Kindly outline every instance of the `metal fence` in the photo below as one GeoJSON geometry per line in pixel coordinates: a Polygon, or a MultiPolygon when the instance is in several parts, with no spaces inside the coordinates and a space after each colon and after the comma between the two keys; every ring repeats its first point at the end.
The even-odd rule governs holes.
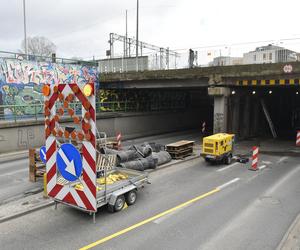
{"type": "Polygon", "coordinates": [[[27,55],[21,52],[16,52],[0,51],[0,58],[9,59],[16,59],[21,61],[24,60],[32,61],[37,62],[47,62],[51,63],[70,64],[81,65],[94,66],[98,66],[98,63],[93,60],[88,61],[84,60],[76,59],[70,59],[57,57],[55,56],[51,57],[47,56],[33,55],[29,54],[27,55]]]}
{"type": "MultiPolygon", "coordinates": [[[[161,105],[156,103],[146,102],[132,102],[126,101],[122,102],[118,101],[119,102],[96,102],[96,111],[99,115],[100,113],[119,112],[151,112],[173,110],[171,111],[181,110],[185,109],[185,106],[179,105],[175,102],[171,102],[167,105],[161,105]]],[[[31,105],[0,105],[0,122],[3,121],[17,122],[22,121],[36,121],[44,119],[44,104],[33,104],[31,105]]],[[[74,110],[77,115],[81,115],[82,109],[81,103],[69,103],[70,108],[74,110]]],[[[59,103],[55,105],[57,110],[63,105],[59,103]]],[[[62,117],[66,118],[70,117],[66,111],[62,117]]],[[[68,109],[64,109],[65,111],[68,109]]]]}
{"type": "MultiPolygon", "coordinates": [[[[148,65],[146,70],[161,70],[176,69],[200,67],[237,65],[246,64],[286,63],[289,62],[300,61],[300,38],[296,38],[292,39],[272,40],[253,42],[244,42],[233,44],[224,44],[208,46],[200,46],[195,48],[175,49],[176,54],[171,56],[165,53],[154,52],[144,53],[142,55],[148,57],[148,65]]],[[[121,53],[115,53],[113,58],[105,60],[110,64],[110,68],[99,67],[100,73],[121,72],[119,73],[126,72],[133,70],[128,70],[126,60],[131,60],[135,57],[127,58],[121,53]],[[119,60],[122,63],[114,63],[119,60]]],[[[142,68],[138,71],[143,71],[146,69],[142,68]]]]}

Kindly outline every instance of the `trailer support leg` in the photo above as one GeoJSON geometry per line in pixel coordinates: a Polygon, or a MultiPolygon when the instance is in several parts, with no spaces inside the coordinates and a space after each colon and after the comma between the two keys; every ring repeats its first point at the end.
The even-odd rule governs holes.
{"type": "Polygon", "coordinates": [[[54,204],[55,202],[55,210],[57,210],[58,201],[57,203],[55,200],[54,204]]]}
{"type": "Polygon", "coordinates": [[[95,217],[96,213],[93,213],[93,221],[94,225],[96,222],[96,218],[95,217]]]}

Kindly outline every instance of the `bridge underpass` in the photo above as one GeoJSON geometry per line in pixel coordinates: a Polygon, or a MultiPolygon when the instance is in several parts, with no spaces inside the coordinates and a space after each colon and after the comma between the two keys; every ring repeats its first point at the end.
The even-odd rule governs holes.
{"type": "Polygon", "coordinates": [[[241,139],[252,138],[250,137],[274,138],[274,134],[279,139],[295,140],[296,131],[300,128],[300,99],[299,86],[236,86],[229,88],[213,88],[210,92],[215,95],[214,127],[216,132],[224,130],[234,133],[241,139]],[[269,116],[270,122],[266,117],[269,116]],[[220,107],[223,109],[220,113],[220,107]]]}

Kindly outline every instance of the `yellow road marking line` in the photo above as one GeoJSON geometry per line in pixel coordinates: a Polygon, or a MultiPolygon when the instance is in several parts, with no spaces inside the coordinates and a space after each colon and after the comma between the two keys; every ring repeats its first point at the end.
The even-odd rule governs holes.
{"type": "Polygon", "coordinates": [[[206,193],[192,199],[179,205],[165,211],[147,219],[122,230],[92,243],[81,248],[79,249],[82,250],[86,250],[101,244],[110,240],[126,233],[139,227],[144,225],[157,219],[173,212],[177,210],[202,199],[220,191],[222,189],[216,188],[206,193]]]}

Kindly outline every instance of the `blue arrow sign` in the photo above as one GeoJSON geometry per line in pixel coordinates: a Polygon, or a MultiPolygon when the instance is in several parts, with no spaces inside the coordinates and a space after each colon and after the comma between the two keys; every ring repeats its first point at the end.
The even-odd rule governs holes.
{"type": "Polygon", "coordinates": [[[46,147],[44,146],[43,145],[40,149],[39,154],[40,152],[40,158],[42,161],[42,162],[46,164],[46,147]]]}
{"type": "Polygon", "coordinates": [[[71,144],[62,144],[60,148],[57,153],[56,160],[57,166],[61,174],[65,179],[69,181],[73,181],[77,180],[80,176],[82,172],[82,163],[81,156],[78,150],[71,144]]]}

